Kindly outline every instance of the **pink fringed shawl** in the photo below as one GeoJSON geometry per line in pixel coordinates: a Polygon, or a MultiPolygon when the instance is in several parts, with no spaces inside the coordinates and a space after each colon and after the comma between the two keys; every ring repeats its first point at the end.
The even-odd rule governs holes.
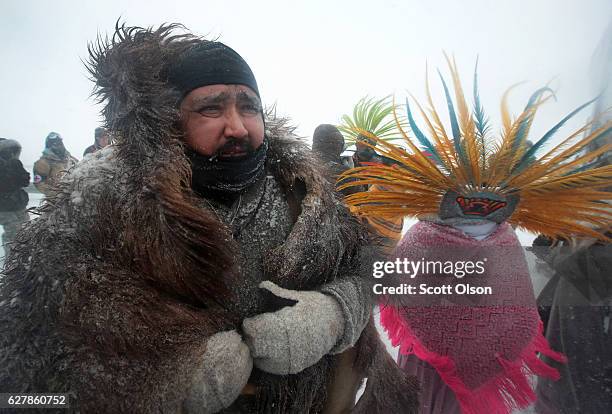
{"type": "MultiPolygon", "coordinates": [[[[565,360],[564,356],[551,350],[542,333],[542,325],[537,310],[527,266],[522,250],[513,229],[505,223],[485,239],[478,241],[453,228],[426,222],[419,222],[410,229],[397,247],[395,257],[411,260],[419,260],[432,251],[438,252],[438,260],[447,251],[461,247],[467,250],[491,248],[484,276],[496,294],[494,298],[486,298],[475,306],[465,302],[444,306],[426,306],[431,297],[403,296],[404,306],[381,305],[381,323],[388,333],[394,346],[400,345],[400,354],[414,354],[434,367],[442,379],[453,391],[464,414],[506,414],[517,408],[524,408],[535,401],[536,397],[528,378],[534,374],[558,379],[558,371],[538,359],[537,352],[561,362],[565,360]]],[[[445,278],[445,283],[469,283],[470,275],[461,279],[445,278]]],[[[411,282],[416,285],[429,280],[422,274],[411,282]]]]}

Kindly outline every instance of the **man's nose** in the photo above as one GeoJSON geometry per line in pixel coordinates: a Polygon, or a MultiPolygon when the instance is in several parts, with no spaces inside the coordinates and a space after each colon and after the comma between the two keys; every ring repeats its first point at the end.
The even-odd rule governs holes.
{"type": "Polygon", "coordinates": [[[242,138],[247,136],[248,132],[244,124],[243,119],[237,108],[230,108],[226,113],[225,136],[228,137],[242,138]]]}

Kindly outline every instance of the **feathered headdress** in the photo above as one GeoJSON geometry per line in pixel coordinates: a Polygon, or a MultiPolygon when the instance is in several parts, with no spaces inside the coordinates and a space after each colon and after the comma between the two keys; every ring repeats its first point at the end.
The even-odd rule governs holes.
{"type": "Polygon", "coordinates": [[[408,99],[406,105],[408,122],[414,136],[410,137],[399,121],[394,101],[391,109],[396,120],[395,125],[408,149],[400,147],[369,131],[353,127],[353,132],[372,139],[378,153],[395,161],[398,165],[388,166],[383,165],[360,167],[348,171],[340,177],[341,188],[374,184],[384,186],[386,190],[364,192],[351,195],[346,200],[356,214],[383,217],[439,215],[441,219],[506,221],[528,231],[556,238],[580,235],[605,238],[598,230],[610,227],[612,212],[607,203],[612,199],[612,193],[602,190],[612,182],[612,165],[593,168],[588,163],[611,149],[612,145],[606,145],[589,152],[581,152],[588,144],[611,132],[612,123],[606,123],[591,132],[592,121],[583,126],[541,156],[545,145],[564,123],[595,100],[587,102],[567,115],[540,138],[530,143],[528,137],[537,109],[554,94],[547,86],[535,91],[522,112],[514,120],[509,113],[507,99],[510,89],[504,94],[501,105],[502,124],[501,139],[494,142],[489,123],[479,99],[476,70],[474,76],[474,104],[471,108],[466,101],[455,62],[446,57],[453,78],[455,105],[444,79],[440,76],[448,106],[451,129],[449,134],[434,106],[426,77],[428,105],[427,112],[416,102],[429,132],[429,137],[416,125],[408,99]]]}

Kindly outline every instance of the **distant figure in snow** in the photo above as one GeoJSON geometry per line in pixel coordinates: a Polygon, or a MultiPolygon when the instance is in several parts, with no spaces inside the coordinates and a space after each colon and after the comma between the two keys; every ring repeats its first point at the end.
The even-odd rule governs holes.
{"type": "MultiPolygon", "coordinates": [[[[338,176],[349,168],[342,161],[341,155],[344,150],[345,143],[343,135],[334,125],[328,124],[321,124],[315,130],[313,136],[313,141],[312,150],[325,164],[328,181],[335,187],[338,176]]],[[[339,191],[344,195],[348,195],[358,191],[354,187],[339,191]]]]}
{"type": "Polygon", "coordinates": [[[46,138],[45,143],[45,147],[43,154],[35,164],[33,168],[34,178],[34,184],[37,189],[47,197],[54,195],[53,185],[70,169],[75,166],[78,160],[71,155],[64,146],[62,136],[55,132],[50,132],[46,138]]]}
{"type": "Polygon", "coordinates": [[[94,138],[94,144],[86,148],[82,156],[93,153],[111,144],[111,137],[108,131],[105,128],[99,127],[95,129],[94,138]]]}
{"type": "Polygon", "coordinates": [[[4,247],[5,256],[9,256],[10,244],[21,224],[29,219],[26,209],[29,200],[28,195],[23,188],[28,186],[30,181],[30,175],[24,168],[19,158],[21,151],[21,146],[17,141],[0,137],[0,223],[4,228],[4,232],[2,236],[2,243],[4,247]]]}

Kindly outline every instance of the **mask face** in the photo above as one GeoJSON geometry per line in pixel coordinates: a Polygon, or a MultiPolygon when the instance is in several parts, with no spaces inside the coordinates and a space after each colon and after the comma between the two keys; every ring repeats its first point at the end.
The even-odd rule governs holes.
{"type": "Polygon", "coordinates": [[[485,220],[497,223],[501,223],[507,220],[512,214],[517,205],[519,200],[518,196],[513,195],[505,196],[486,191],[471,192],[464,194],[460,194],[450,189],[444,196],[441,203],[439,215],[441,219],[457,219],[472,220],[475,222],[485,220]]]}

